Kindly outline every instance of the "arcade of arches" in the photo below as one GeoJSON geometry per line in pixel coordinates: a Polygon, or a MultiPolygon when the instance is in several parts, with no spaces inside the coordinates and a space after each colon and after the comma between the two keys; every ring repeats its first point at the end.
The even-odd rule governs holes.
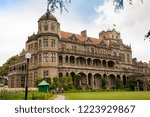
{"type": "Polygon", "coordinates": [[[80,74],[82,77],[80,83],[81,86],[84,87],[89,86],[95,89],[102,89],[102,85],[101,81],[103,77],[104,78],[107,80],[108,84],[107,83],[107,88],[110,89],[115,85],[115,79],[121,79],[119,80],[123,81],[123,85],[126,85],[128,80],[128,76],[122,75],[124,76],[118,75],[108,74],[110,75],[97,73],[96,74],[88,73],[79,72],[81,73],[69,72],[71,73],[66,72],[68,73],[59,73],[59,77],[67,76],[71,75],[72,77],[73,85],[75,81],[75,74],[80,74]]]}
{"type": "Polygon", "coordinates": [[[114,68],[116,67],[117,69],[117,65],[118,61],[114,60],[96,59],[98,58],[85,57],[87,58],[81,56],[77,56],[69,55],[71,56],[65,55],[67,56],[61,55],[59,55],[59,66],[68,65],[75,65],[83,67],[89,66],[87,67],[99,67],[97,68],[103,67],[114,68]]]}
{"type": "MultiPolygon", "coordinates": [[[[102,78],[106,78],[107,82],[107,87],[108,89],[112,88],[115,84],[115,79],[118,79],[122,81],[124,86],[125,84],[126,86],[129,76],[131,75],[127,74],[125,74],[114,72],[110,72],[114,70],[112,69],[117,69],[118,67],[118,61],[116,60],[109,60],[94,58],[86,57],[71,55],[59,55],[58,61],[59,65],[59,77],[67,76],[71,75],[73,83],[75,82],[75,74],[81,74],[82,78],[80,82],[80,85],[83,87],[89,86],[95,89],[100,89],[102,88],[102,84],[101,82],[102,78]],[[68,69],[70,67],[73,68],[68,71],[69,70],[60,69],[64,67],[62,66],[69,66],[68,69]],[[87,68],[91,68],[91,72],[88,72],[84,69],[87,68]],[[74,71],[75,69],[75,67],[80,68],[80,71],[74,71]],[[95,72],[95,68],[99,70],[96,70],[96,74],[95,72]],[[104,71],[105,67],[107,70],[104,71]]],[[[140,89],[140,90],[144,90],[143,85],[144,84],[142,80],[137,80],[137,85],[139,85],[140,89]]]]}

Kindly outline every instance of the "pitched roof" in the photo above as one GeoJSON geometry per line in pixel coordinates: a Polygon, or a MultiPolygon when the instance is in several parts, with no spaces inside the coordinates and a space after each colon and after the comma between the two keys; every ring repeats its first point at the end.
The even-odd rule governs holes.
{"type": "Polygon", "coordinates": [[[37,87],[42,86],[49,86],[49,84],[44,80],[36,86],[39,86],[37,87]]]}
{"type": "Polygon", "coordinates": [[[108,40],[101,40],[97,38],[89,37],[87,37],[87,38],[81,35],[68,32],[61,31],[61,38],[63,39],[67,39],[73,36],[77,37],[75,38],[82,42],[89,41],[96,45],[98,45],[98,44],[102,42],[100,41],[103,41],[106,45],[107,47],[109,45],[109,41],[108,40]]]}

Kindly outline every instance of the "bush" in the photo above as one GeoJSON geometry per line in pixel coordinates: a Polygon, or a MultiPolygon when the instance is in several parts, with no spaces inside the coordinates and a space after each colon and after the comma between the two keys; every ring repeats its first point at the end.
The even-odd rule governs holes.
{"type": "Polygon", "coordinates": [[[107,79],[106,78],[102,78],[101,82],[102,84],[102,89],[107,89],[107,86],[106,88],[107,84],[107,79]]]}
{"type": "Polygon", "coordinates": [[[123,82],[119,79],[117,79],[119,78],[115,79],[115,88],[117,89],[121,89],[122,87],[123,82]]]}
{"type": "Polygon", "coordinates": [[[129,90],[134,91],[136,86],[136,82],[135,78],[129,78],[128,82],[127,83],[127,88],[129,88],[129,90]]]}

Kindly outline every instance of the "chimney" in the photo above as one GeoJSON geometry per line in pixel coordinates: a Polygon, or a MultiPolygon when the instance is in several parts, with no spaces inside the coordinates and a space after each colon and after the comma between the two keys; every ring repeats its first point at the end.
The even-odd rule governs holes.
{"type": "Polygon", "coordinates": [[[81,35],[86,38],[87,38],[87,30],[83,30],[82,32],[81,30],[81,35]]]}

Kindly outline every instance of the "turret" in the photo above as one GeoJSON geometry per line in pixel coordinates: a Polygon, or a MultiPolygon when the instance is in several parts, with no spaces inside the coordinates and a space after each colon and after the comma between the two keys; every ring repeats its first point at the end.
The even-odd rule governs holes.
{"type": "Polygon", "coordinates": [[[45,33],[50,33],[60,35],[60,25],[57,20],[55,16],[51,13],[49,9],[47,9],[46,13],[39,18],[38,23],[38,34],[45,33]]]}

